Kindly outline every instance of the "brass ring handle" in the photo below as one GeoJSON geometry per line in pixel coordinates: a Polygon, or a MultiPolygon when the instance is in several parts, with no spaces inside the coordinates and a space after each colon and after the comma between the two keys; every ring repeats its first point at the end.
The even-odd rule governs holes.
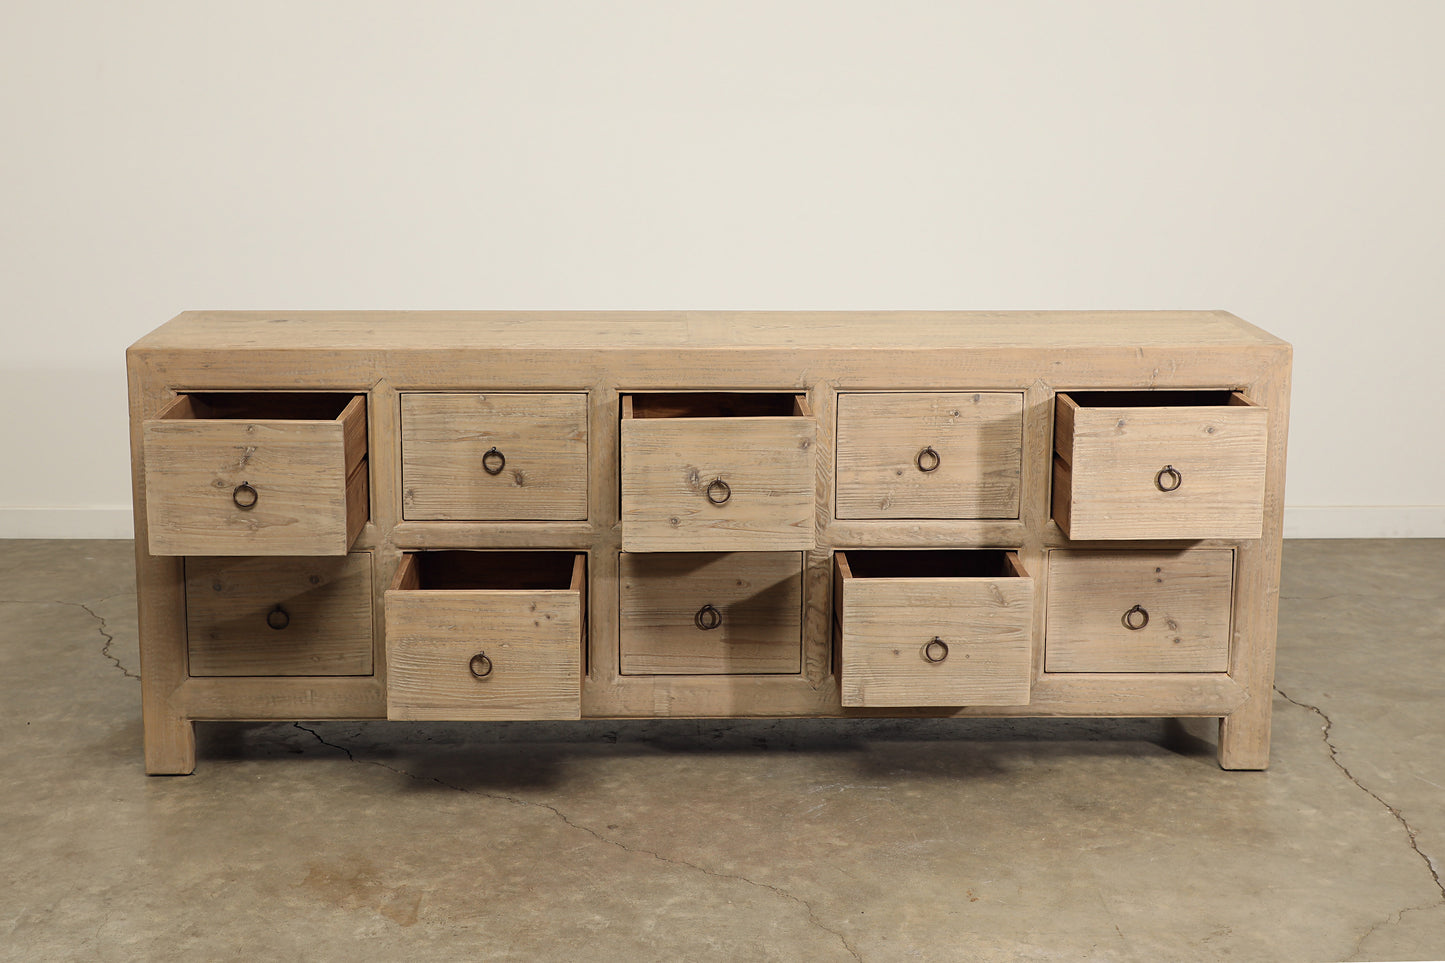
{"type": "Polygon", "coordinates": [[[1167,465],[1156,474],[1155,485],[1161,492],[1171,492],[1177,490],[1182,483],[1182,474],[1171,465],[1167,465]]]}
{"type": "Polygon", "coordinates": [[[917,468],[922,472],[926,473],[934,471],[941,465],[941,457],[932,446],[926,446],[917,455],[915,461],[917,468]]]}
{"type": "Polygon", "coordinates": [[[712,604],[705,604],[695,613],[694,622],[698,629],[706,631],[718,628],[723,622],[722,614],[712,604]]]}
{"type": "Polygon", "coordinates": [[[727,502],[730,498],[731,493],[730,486],[719,477],[710,482],[705,491],[706,497],[712,504],[721,505],[727,502]],[[715,492],[721,493],[719,498],[715,492]]]}
{"type": "Polygon", "coordinates": [[[505,467],[506,461],[504,454],[495,447],[491,447],[482,457],[482,468],[490,475],[499,475],[505,467]]]}
{"type": "Polygon", "coordinates": [[[936,664],[945,661],[949,654],[949,646],[940,638],[936,636],[923,647],[923,657],[926,661],[936,664]]]}
{"type": "Polygon", "coordinates": [[[483,679],[488,677],[492,672],[493,668],[493,664],[489,657],[484,652],[480,652],[470,658],[468,665],[469,670],[474,677],[478,679],[483,679]]]}
{"type": "Polygon", "coordinates": [[[237,508],[243,511],[250,511],[255,507],[259,499],[258,491],[247,482],[243,482],[233,490],[233,501],[237,508]]]}
{"type": "Polygon", "coordinates": [[[269,627],[274,630],[283,630],[289,626],[290,618],[289,613],[278,603],[266,616],[266,622],[269,627]]]}
{"type": "Polygon", "coordinates": [[[1149,623],[1149,613],[1140,605],[1136,604],[1123,614],[1122,623],[1127,629],[1136,631],[1144,628],[1149,623]]]}

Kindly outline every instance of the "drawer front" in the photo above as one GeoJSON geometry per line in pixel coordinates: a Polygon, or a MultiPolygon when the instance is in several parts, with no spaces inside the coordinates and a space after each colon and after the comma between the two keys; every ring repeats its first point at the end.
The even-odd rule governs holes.
{"type": "Polygon", "coordinates": [[[689,418],[623,419],[621,427],[622,541],[628,552],[678,552],[702,548],[712,551],[762,551],[803,550],[813,547],[816,484],[815,423],[811,417],[742,417],[734,418],[689,418]]]}
{"type": "Polygon", "coordinates": [[[914,392],[906,393],[842,393],[837,398],[837,517],[851,519],[925,518],[990,519],[1017,518],[1019,514],[1022,449],[1023,394],[986,392],[957,393],[914,392]]]}
{"type": "MultiPolygon", "coordinates": [[[[1220,404],[1139,406],[1081,405],[1068,394],[1057,395],[1052,515],[1071,539],[1221,538],[1259,538],[1262,528],[1264,494],[1267,412],[1236,393],[1224,395],[1220,404]]],[[[1176,397],[1187,393],[1166,392],[1176,397]]]]}
{"type": "Polygon", "coordinates": [[[579,718],[585,603],[585,568],[580,555],[571,587],[563,589],[414,589],[393,587],[385,593],[387,684],[387,717],[394,720],[535,720],[579,718]]]}
{"type": "Polygon", "coordinates": [[[845,707],[973,706],[1027,705],[1030,700],[1034,582],[1028,576],[991,578],[853,578],[848,570],[845,552],[835,556],[835,608],[840,644],[842,703],[845,707]]]}
{"type": "Polygon", "coordinates": [[[710,554],[670,553],[655,555],[622,554],[620,560],[621,671],[625,674],[795,674],[801,671],[802,575],[803,557],[799,552],[710,554]]]}
{"type": "Polygon", "coordinates": [[[338,418],[316,419],[207,418],[203,408],[184,395],[159,417],[145,421],[142,428],[149,550],[154,555],[256,556],[261,555],[345,555],[368,518],[365,398],[355,396],[338,418]]]}
{"type": "Polygon", "coordinates": [[[401,396],[403,475],[403,514],[407,520],[585,520],[587,516],[587,395],[582,393],[408,393],[401,396]]]}
{"type": "Polygon", "coordinates": [[[1224,672],[1228,669],[1234,554],[1232,549],[1197,549],[1173,552],[1097,551],[1051,551],[1049,557],[1045,669],[1050,672],[1224,672]]]}
{"type": "Polygon", "coordinates": [[[373,674],[372,569],[370,553],[355,553],[344,557],[290,558],[258,557],[236,558],[188,557],[184,561],[189,674],[193,676],[352,676],[373,674]]]}

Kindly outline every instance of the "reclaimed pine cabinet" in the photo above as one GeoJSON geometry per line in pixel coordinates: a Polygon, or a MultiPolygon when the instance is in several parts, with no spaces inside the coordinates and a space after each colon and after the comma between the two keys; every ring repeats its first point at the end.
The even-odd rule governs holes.
{"type": "Polygon", "coordinates": [[[1220,720],[1219,764],[1250,770],[1268,765],[1291,347],[1227,312],[1174,312],[186,312],[139,340],[128,352],[146,771],[185,774],[195,767],[196,720],[516,720],[679,717],[1196,716],[1220,720]]]}

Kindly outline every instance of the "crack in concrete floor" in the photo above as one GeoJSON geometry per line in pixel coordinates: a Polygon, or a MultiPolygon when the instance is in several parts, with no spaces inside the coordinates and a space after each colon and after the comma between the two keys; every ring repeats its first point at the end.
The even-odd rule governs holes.
{"type": "Polygon", "coordinates": [[[78,608],[84,612],[97,623],[97,630],[104,639],[100,652],[102,656],[112,663],[124,676],[140,681],[140,676],[126,668],[110,650],[116,641],[114,635],[109,630],[107,620],[92,609],[91,604],[97,605],[133,593],[122,593],[92,600],[90,604],[66,600],[48,599],[0,599],[0,603],[24,605],[54,605],[78,608]]]}
{"type": "MultiPolygon", "coordinates": [[[[836,938],[853,959],[862,960],[860,953],[842,933],[824,924],[808,901],[779,887],[740,875],[720,873],[690,861],[666,856],[655,851],[632,847],[573,820],[568,814],[550,804],[522,799],[504,794],[481,792],[460,787],[435,777],[421,776],[375,760],[360,759],[347,747],[327,740],[316,730],[297,722],[294,727],[311,735],[319,744],[343,753],[352,762],[373,765],[409,779],[433,782],[452,791],[503,801],[514,805],[546,811],[573,830],[587,834],[602,843],[628,853],[687,868],[713,878],[738,882],[768,891],[803,908],[810,924],[836,938]]],[[[1287,702],[1318,716],[1321,721],[1321,734],[1332,764],[1356,787],[1384,808],[1405,830],[1410,845],[1426,867],[1441,897],[1428,903],[1403,908],[1375,923],[1359,938],[1350,956],[1355,957],[1367,941],[1380,928],[1396,924],[1408,913],[1436,909],[1445,903],[1445,886],[1436,859],[1420,848],[1416,830],[1400,810],[1361,782],[1339,757],[1339,751],[1332,738],[1334,721],[1317,706],[1301,702],[1275,685],[1274,691],[1287,702]]],[[[105,639],[100,654],[126,677],[139,681],[140,677],[129,669],[110,651],[116,640],[105,619],[87,603],[48,599],[12,599],[3,601],[18,604],[53,604],[79,608],[97,623],[97,632],[105,639]]],[[[110,596],[92,602],[98,604],[120,596],[110,596]]]]}
{"type": "Polygon", "coordinates": [[[644,856],[667,864],[684,867],[716,879],[736,881],[768,891],[779,897],[797,904],[806,911],[808,921],[818,929],[836,938],[853,959],[863,962],[860,953],[842,933],[824,924],[810,902],[779,887],[740,875],[717,872],[699,864],[682,859],[666,856],[652,850],[636,848],[604,835],[590,827],[575,821],[559,808],[547,803],[528,800],[500,793],[482,792],[455,785],[433,776],[421,776],[376,760],[360,759],[348,747],[325,740],[317,731],[298,722],[293,722],[294,727],[313,736],[321,745],[343,752],[350,762],[372,765],[413,780],[429,781],[455,792],[501,801],[522,807],[537,809],[550,813],[571,829],[587,834],[603,844],[614,847],[630,854],[644,856]]]}
{"type": "MultiPolygon", "coordinates": [[[[62,603],[71,604],[80,608],[98,622],[98,631],[106,639],[101,649],[101,654],[127,677],[140,681],[140,676],[126,668],[112,652],[111,648],[115,641],[114,635],[109,632],[106,620],[87,605],[83,603],[62,603]]],[[[97,605],[108,599],[97,600],[97,605]]]]}
{"type": "Polygon", "coordinates": [[[1445,884],[1442,880],[1436,860],[1420,848],[1415,830],[1401,811],[1373,790],[1363,785],[1350,769],[1340,760],[1338,748],[1331,738],[1334,721],[1317,706],[1302,702],[1290,696],[1276,685],[1273,690],[1289,703],[1313,713],[1322,720],[1321,730],[1322,740],[1328,750],[1331,762],[1352,784],[1386,809],[1405,831],[1411,848],[1422,860],[1440,894],[1439,898],[1428,903],[1402,908],[1384,919],[1375,923],[1359,938],[1349,956],[1350,959],[1358,958],[1360,951],[1371,935],[1384,926],[1395,925],[1408,913],[1435,909],[1445,903],[1445,884]]]}

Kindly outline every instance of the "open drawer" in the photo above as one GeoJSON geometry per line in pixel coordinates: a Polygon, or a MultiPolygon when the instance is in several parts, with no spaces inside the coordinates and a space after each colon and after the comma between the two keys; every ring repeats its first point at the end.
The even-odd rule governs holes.
{"type": "Polygon", "coordinates": [[[178,556],[346,555],[369,517],[366,396],[334,393],[219,392],[183,394],[142,427],[148,545],[152,555],[178,556]]]}
{"type": "Polygon", "coordinates": [[[816,423],[804,395],[788,393],[709,393],[623,394],[621,421],[621,490],[622,548],[629,552],[716,551],[792,551],[815,546],[816,423]]]}
{"type": "Polygon", "coordinates": [[[1260,538],[1262,528],[1265,479],[1267,412],[1237,391],[1094,391],[1059,393],[1056,398],[1052,517],[1070,539],[1260,538]]]}
{"type": "Polygon", "coordinates": [[[851,550],[835,554],[834,607],[838,633],[842,703],[844,707],[979,706],[1027,705],[1030,697],[1034,585],[1014,551],[990,550],[851,550]]]}
{"type": "Polygon", "coordinates": [[[437,551],[404,554],[384,599],[385,608],[388,718],[396,720],[526,720],[579,718],[582,656],[585,626],[586,555],[572,552],[437,551]]]}

